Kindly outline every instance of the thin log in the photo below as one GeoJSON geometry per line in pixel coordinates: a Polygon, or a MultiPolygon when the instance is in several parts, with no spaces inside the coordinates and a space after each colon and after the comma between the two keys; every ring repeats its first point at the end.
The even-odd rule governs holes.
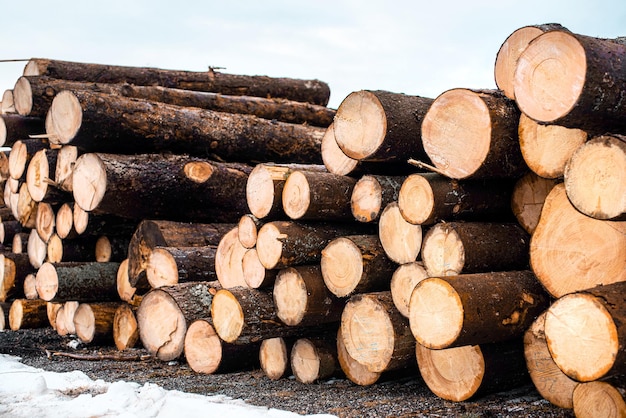
{"type": "Polygon", "coordinates": [[[416,285],[423,280],[429,277],[428,273],[424,267],[422,262],[415,261],[408,263],[399,265],[392,275],[390,285],[390,289],[393,301],[395,306],[402,315],[409,318],[409,306],[412,293],[416,285]]]}
{"type": "Polygon", "coordinates": [[[27,246],[27,254],[29,258],[30,263],[34,268],[39,269],[45,261],[47,254],[47,245],[39,236],[39,235],[35,229],[32,229],[28,237],[27,246]]]}
{"type": "Polygon", "coordinates": [[[27,117],[15,114],[2,114],[0,117],[0,146],[11,146],[18,140],[31,137],[29,135],[41,134],[45,132],[44,120],[42,118],[34,117],[27,117]]]}
{"type": "Polygon", "coordinates": [[[36,218],[38,202],[33,200],[30,194],[26,183],[21,183],[19,190],[17,202],[16,217],[23,227],[32,229],[36,227],[36,218]]]}
{"type": "Polygon", "coordinates": [[[58,149],[57,154],[56,165],[54,168],[54,172],[55,186],[61,190],[72,193],[72,178],[74,165],[79,155],[79,151],[77,147],[72,145],[63,145],[58,149]]]}
{"type": "Polygon", "coordinates": [[[301,338],[296,341],[293,346],[291,352],[291,368],[296,380],[301,383],[310,384],[331,377],[341,370],[338,362],[336,342],[333,340],[318,338],[301,338]]]}
{"type": "Polygon", "coordinates": [[[76,300],[81,302],[104,301],[110,301],[118,299],[116,278],[120,263],[114,262],[103,263],[95,262],[71,262],[55,263],[45,262],[38,270],[36,276],[38,293],[43,300],[50,301],[76,300]]]}
{"type": "Polygon", "coordinates": [[[8,317],[10,329],[16,331],[21,329],[38,328],[42,328],[48,326],[47,305],[45,301],[39,299],[33,300],[21,299],[17,299],[12,302],[8,317]]]}
{"type": "Polygon", "coordinates": [[[364,222],[373,222],[379,219],[380,214],[385,207],[392,202],[398,200],[400,190],[407,177],[401,176],[363,175],[356,183],[353,188],[350,201],[352,214],[357,221],[364,222]]]}
{"type": "Polygon", "coordinates": [[[15,113],[15,109],[12,89],[6,89],[3,93],[2,97],[2,101],[0,103],[0,112],[3,114],[10,114],[15,113]]]}
{"type": "Polygon", "coordinates": [[[73,322],[78,339],[85,344],[100,344],[113,342],[113,325],[115,314],[121,302],[117,301],[115,302],[80,303],[74,314],[73,322]]]}
{"type": "Polygon", "coordinates": [[[278,380],[283,377],[287,376],[291,373],[290,360],[290,356],[291,348],[294,342],[290,339],[286,339],[282,337],[275,337],[263,340],[260,345],[259,354],[260,366],[266,376],[271,380],[278,380]]]}
{"type": "Polygon", "coordinates": [[[252,288],[260,288],[274,286],[279,270],[275,269],[269,270],[264,267],[259,258],[256,248],[250,248],[244,254],[242,260],[242,270],[246,286],[252,288]]]}
{"type": "Polygon", "coordinates": [[[39,139],[23,139],[23,138],[14,142],[11,148],[11,151],[9,155],[9,174],[11,178],[18,180],[23,180],[25,177],[29,163],[36,153],[41,150],[45,149],[49,146],[45,142],[39,139]]]}
{"type": "Polygon", "coordinates": [[[245,248],[250,249],[255,247],[256,243],[258,228],[263,225],[262,221],[251,214],[244,214],[240,219],[238,223],[238,236],[241,243],[245,248]]]}
{"type": "Polygon", "coordinates": [[[378,224],[378,233],[380,241],[386,254],[390,259],[399,264],[403,264],[415,261],[418,259],[422,244],[423,232],[421,225],[412,224],[403,217],[399,207],[398,202],[392,202],[385,207],[380,217],[378,224]]]}
{"type": "Polygon", "coordinates": [[[31,300],[38,299],[39,297],[36,287],[36,276],[34,272],[26,275],[23,286],[24,292],[24,298],[31,300]]]}
{"type": "Polygon", "coordinates": [[[56,331],[56,319],[63,306],[63,304],[58,302],[47,302],[47,314],[49,323],[52,328],[56,331]]]}
{"type": "Polygon", "coordinates": [[[520,225],[530,234],[534,232],[537,226],[543,207],[546,198],[554,186],[560,182],[559,180],[543,178],[530,171],[520,178],[514,185],[511,200],[511,208],[515,217],[520,225]]]}
{"type": "Polygon", "coordinates": [[[217,250],[217,246],[198,246],[194,247],[157,247],[153,249],[149,257],[146,272],[148,281],[153,288],[165,286],[172,286],[180,283],[206,281],[208,282],[217,280],[217,275],[215,271],[215,262],[217,250]]]}
{"type": "Polygon", "coordinates": [[[4,301],[15,298],[21,298],[25,297],[24,290],[24,284],[26,277],[30,274],[36,271],[30,264],[28,256],[25,254],[5,253],[0,255],[0,267],[1,271],[0,280],[0,301],[4,301]]]}
{"type": "Polygon", "coordinates": [[[13,243],[16,235],[24,234],[22,226],[17,220],[13,220],[9,219],[5,220],[3,219],[0,223],[0,243],[4,244],[13,243]]]}
{"type": "Polygon", "coordinates": [[[36,152],[29,161],[25,180],[31,197],[37,202],[45,202],[58,204],[72,200],[70,194],[56,187],[54,174],[57,160],[57,151],[45,148],[36,152]]]}

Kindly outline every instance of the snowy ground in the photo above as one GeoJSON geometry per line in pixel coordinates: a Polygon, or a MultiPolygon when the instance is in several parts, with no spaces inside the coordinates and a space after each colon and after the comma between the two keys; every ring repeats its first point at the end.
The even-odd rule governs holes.
{"type": "MultiPolygon", "coordinates": [[[[49,372],[22,364],[18,357],[0,354],[0,416],[5,417],[129,417],[185,417],[202,416],[235,418],[240,417],[252,418],[259,417],[285,418],[302,416],[291,412],[249,405],[240,400],[236,400],[223,396],[205,396],[164,389],[154,384],[148,383],[141,385],[124,381],[108,382],[101,380],[92,380],[80,371],[61,373],[49,372]]],[[[309,415],[309,417],[332,417],[332,415],[309,415]]]]}

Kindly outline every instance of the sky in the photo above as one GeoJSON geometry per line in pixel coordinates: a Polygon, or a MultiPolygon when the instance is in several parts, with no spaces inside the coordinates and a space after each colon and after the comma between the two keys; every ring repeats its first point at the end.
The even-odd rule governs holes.
{"type": "MultiPolygon", "coordinates": [[[[0,354],[0,416],[19,418],[72,418],[93,417],[146,418],[174,418],[198,416],[198,411],[202,411],[207,416],[237,418],[302,418],[303,416],[292,412],[250,405],[241,400],[233,399],[222,395],[206,396],[165,389],[152,383],[141,384],[123,381],[107,382],[100,379],[94,381],[81,371],[70,371],[62,373],[49,372],[22,364],[18,357],[0,354]]],[[[334,415],[318,414],[303,417],[330,418],[334,415]]]]}
{"type": "MultiPolygon", "coordinates": [[[[501,45],[512,32],[523,26],[545,23],[559,23],[576,33],[606,38],[626,35],[626,0],[441,0],[420,1],[416,0],[325,0],[303,1],[285,0],[173,1],[155,0],[111,0],[104,2],[30,0],[26,2],[10,1],[2,6],[2,31],[5,37],[0,54],[0,60],[42,58],[116,65],[141,66],[204,72],[209,67],[222,67],[226,73],[322,80],[329,84],[331,92],[329,106],[336,108],[349,93],[363,89],[382,90],[434,98],[450,88],[496,88],[493,73],[495,58],[501,45]]],[[[26,62],[0,62],[0,93],[13,87],[26,62]]]]}

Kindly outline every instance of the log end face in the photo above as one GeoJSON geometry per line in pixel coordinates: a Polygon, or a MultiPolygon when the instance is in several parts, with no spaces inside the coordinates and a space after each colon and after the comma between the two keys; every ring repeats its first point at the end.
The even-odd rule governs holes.
{"type": "Polygon", "coordinates": [[[73,194],[76,204],[85,211],[91,211],[98,207],[106,191],[107,185],[107,176],[104,164],[96,154],[90,153],[82,155],[77,159],[72,178],[72,186],[73,194]]]}
{"type": "Polygon", "coordinates": [[[182,312],[173,298],[163,290],[155,289],[145,294],[137,311],[137,320],[139,328],[140,338],[145,348],[153,355],[163,361],[170,361],[176,359],[181,355],[184,348],[184,339],[187,328],[186,321],[182,312]]]}
{"type": "Polygon", "coordinates": [[[339,146],[336,141],[334,133],[334,124],[331,124],[327,129],[322,139],[321,146],[321,154],[323,163],[329,172],[339,175],[347,175],[353,172],[357,168],[359,161],[347,156],[339,146]]]}
{"type": "Polygon", "coordinates": [[[573,408],[575,416],[581,418],[605,417],[620,418],[626,416],[626,402],[619,390],[614,386],[606,382],[600,381],[584,383],[577,386],[573,392],[573,408]]]}
{"type": "Polygon", "coordinates": [[[59,285],[57,273],[55,267],[50,262],[46,262],[41,265],[36,274],[36,286],[38,295],[45,301],[51,301],[55,296],[58,290],[58,285],[59,285]]]}
{"type": "Polygon", "coordinates": [[[280,320],[287,325],[292,326],[300,324],[307,310],[308,301],[306,284],[299,273],[295,268],[287,268],[280,271],[276,279],[273,290],[273,296],[277,315],[280,320]]]}
{"type": "Polygon", "coordinates": [[[413,224],[423,224],[429,220],[434,208],[434,194],[429,182],[424,176],[417,174],[412,174],[406,178],[401,187],[398,196],[398,201],[399,209],[404,219],[413,224]]]}
{"type": "Polygon", "coordinates": [[[14,104],[16,112],[20,115],[24,116],[28,116],[31,112],[33,104],[32,94],[33,95],[31,86],[29,80],[25,77],[21,76],[17,81],[13,89],[14,104]]]}
{"type": "Polygon", "coordinates": [[[359,283],[363,275],[364,270],[363,265],[363,256],[358,246],[349,239],[344,237],[333,239],[322,251],[320,264],[323,278],[328,290],[338,297],[344,297],[350,295],[355,289],[359,283]]]}
{"type": "Polygon", "coordinates": [[[290,362],[290,358],[285,340],[281,337],[276,337],[263,340],[261,343],[259,354],[260,365],[266,376],[271,380],[278,380],[284,376],[288,368],[290,362]]]}
{"type": "Polygon", "coordinates": [[[464,244],[458,233],[446,223],[439,223],[432,227],[424,237],[422,245],[422,260],[428,273],[432,277],[451,276],[460,274],[463,269],[465,262],[465,253],[464,244]]]}
{"type": "Polygon", "coordinates": [[[90,305],[82,302],[74,312],[73,321],[75,332],[77,336],[82,342],[87,344],[93,341],[95,333],[95,315],[90,305]]]}
{"type": "Polygon", "coordinates": [[[295,342],[291,352],[291,368],[297,380],[302,383],[306,384],[310,384],[314,382],[319,378],[320,370],[320,359],[315,346],[309,339],[303,338],[295,342]]]}
{"type": "Polygon", "coordinates": [[[276,196],[275,189],[275,181],[272,176],[270,171],[262,164],[258,164],[252,171],[249,176],[246,185],[246,199],[250,213],[259,219],[267,217],[271,212],[275,205],[276,196]]]}
{"type": "Polygon", "coordinates": [[[166,249],[157,247],[151,251],[148,260],[148,264],[146,270],[147,279],[151,286],[151,287],[156,288],[164,286],[171,286],[177,284],[179,279],[178,268],[175,259],[166,249]]]}
{"type": "Polygon", "coordinates": [[[272,269],[276,267],[281,257],[283,248],[281,240],[282,234],[277,224],[273,223],[267,223],[260,228],[258,232],[256,249],[259,259],[263,266],[267,269],[272,269]]]}
{"type": "Polygon", "coordinates": [[[373,372],[369,371],[367,367],[357,361],[347,352],[340,327],[337,334],[337,356],[340,367],[348,379],[354,383],[361,386],[369,386],[375,383],[379,380],[381,373],[373,372]]]}
{"type": "Polygon", "coordinates": [[[113,336],[116,347],[119,351],[124,350],[134,347],[139,338],[139,333],[138,326],[135,314],[129,304],[121,304],[116,311],[113,320],[113,336]]]}
{"type": "Polygon", "coordinates": [[[406,221],[400,212],[399,207],[397,202],[392,202],[386,206],[381,215],[379,221],[379,237],[384,250],[387,256],[393,261],[399,264],[403,264],[415,261],[418,257],[422,246],[422,226],[412,224],[406,221]]]}
{"type": "Polygon", "coordinates": [[[221,342],[212,325],[206,320],[201,319],[192,322],[188,329],[185,337],[184,350],[186,359],[190,367],[197,373],[211,374],[217,371],[222,359],[222,347],[221,342]]]}
{"type": "Polygon", "coordinates": [[[411,295],[416,285],[423,280],[429,277],[421,262],[412,262],[410,263],[402,264],[395,270],[392,276],[390,285],[392,298],[394,304],[398,310],[404,317],[409,318],[409,307],[411,295]]]}
{"type": "Polygon", "coordinates": [[[51,142],[59,144],[67,144],[76,136],[81,126],[83,113],[81,105],[77,97],[70,91],[66,90],[58,93],[53,100],[46,118],[46,131],[50,138],[51,142]]]}
{"type": "Polygon", "coordinates": [[[307,177],[302,171],[295,171],[290,174],[285,183],[282,195],[282,204],[286,215],[292,219],[296,220],[302,218],[307,212],[311,203],[311,191],[307,177]]]}
{"type": "Polygon", "coordinates": [[[378,218],[379,213],[382,209],[382,189],[379,182],[372,176],[365,175],[358,180],[353,189],[351,197],[351,207],[352,213],[356,220],[362,222],[371,222],[378,218]]]}
{"type": "Polygon", "coordinates": [[[12,331],[16,331],[21,329],[23,318],[24,320],[24,313],[23,300],[18,299],[13,302],[9,310],[9,316],[8,320],[9,326],[12,331]]]}
{"type": "Polygon", "coordinates": [[[214,295],[211,307],[211,316],[213,319],[213,323],[215,330],[221,339],[229,343],[235,342],[242,332],[245,323],[244,312],[236,298],[231,292],[225,289],[221,289],[214,295]]]}

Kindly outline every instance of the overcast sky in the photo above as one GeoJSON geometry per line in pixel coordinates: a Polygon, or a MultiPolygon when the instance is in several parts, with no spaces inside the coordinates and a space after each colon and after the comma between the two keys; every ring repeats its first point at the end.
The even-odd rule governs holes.
{"type": "MultiPolygon", "coordinates": [[[[626,35],[626,0],[427,0],[378,1],[356,0],[224,0],[218,1],[108,0],[103,2],[31,0],[2,2],[2,45],[0,59],[25,59],[36,57],[85,62],[203,71],[210,67],[225,67],[222,71],[237,74],[318,79],[328,83],[331,90],[330,106],[336,108],[350,92],[365,89],[380,89],[434,98],[451,87],[495,88],[493,73],[494,61],[500,46],[513,31],[523,26],[551,22],[559,23],[576,33],[608,38],[626,35]]],[[[13,88],[26,63],[0,63],[0,92],[13,88]]]]}

